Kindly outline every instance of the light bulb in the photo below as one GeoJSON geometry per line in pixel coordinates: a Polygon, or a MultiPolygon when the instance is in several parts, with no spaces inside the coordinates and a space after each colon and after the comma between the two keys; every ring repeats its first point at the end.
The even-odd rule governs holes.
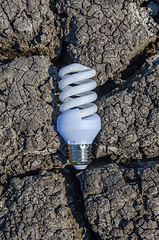
{"type": "Polygon", "coordinates": [[[58,117],[57,122],[57,129],[64,139],[68,145],[69,153],[69,162],[78,170],[84,170],[91,161],[90,157],[91,145],[94,139],[100,130],[101,128],[101,122],[100,117],[96,114],[97,106],[93,103],[91,103],[97,99],[97,94],[91,90],[95,88],[97,84],[94,80],[90,79],[96,75],[96,71],[94,69],[90,68],[78,63],[74,63],[60,69],[59,74],[61,80],[59,83],[59,87],[61,91],[59,98],[62,103],[60,110],[62,114],[58,117]]]}

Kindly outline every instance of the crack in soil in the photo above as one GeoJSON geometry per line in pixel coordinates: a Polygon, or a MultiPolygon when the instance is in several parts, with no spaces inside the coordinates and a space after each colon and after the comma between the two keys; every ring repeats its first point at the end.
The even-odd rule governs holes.
{"type": "Polygon", "coordinates": [[[68,186],[66,188],[67,194],[68,196],[72,195],[73,200],[73,204],[70,204],[71,210],[73,215],[76,220],[81,226],[86,228],[88,236],[88,240],[92,240],[93,239],[97,240],[101,240],[101,237],[97,233],[92,230],[92,227],[87,218],[85,212],[85,207],[83,193],[81,189],[80,181],[77,176],[76,174],[80,172],[78,171],[76,171],[73,166],[67,166],[66,169],[70,172],[69,177],[67,173],[67,175],[63,172],[65,179],[67,179],[67,182],[73,182],[73,186],[70,190],[68,186]]]}

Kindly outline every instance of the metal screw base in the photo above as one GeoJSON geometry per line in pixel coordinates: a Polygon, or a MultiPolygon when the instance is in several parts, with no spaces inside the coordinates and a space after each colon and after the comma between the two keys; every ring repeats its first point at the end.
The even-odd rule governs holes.
{"type": "Polygon", "coordinates": [[[85,165],[87,166],[91,161],[91,145],[87,144],[81,144],[79,145],[68,145],[69,154],[69,158],[70,164],[74,165],[77,170],[76,165],[81,166],[81,165],[85,165]]]}

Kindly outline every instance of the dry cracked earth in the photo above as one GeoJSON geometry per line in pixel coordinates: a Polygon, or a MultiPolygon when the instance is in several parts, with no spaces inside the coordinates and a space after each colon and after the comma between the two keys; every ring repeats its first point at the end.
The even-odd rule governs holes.
{"type": "Polygon", "coordinates": [[[103,240],[109,239],[134,240],[159,240],[159,53],[159,1],[127,0],[30,0],[0,0],[0,239],[5,240],[103,240]],[[102,123],[102,128],[93,145],[93,156],[91,164],[84,171],[78,172],[69,164],[66,144],[56,130],[56,121],[59,114],[59,105],[58,72],[60,68],[74,62],[78,62],[96,69],[97,73],[96,77],[98,98],[97,104],[102,123]]]}

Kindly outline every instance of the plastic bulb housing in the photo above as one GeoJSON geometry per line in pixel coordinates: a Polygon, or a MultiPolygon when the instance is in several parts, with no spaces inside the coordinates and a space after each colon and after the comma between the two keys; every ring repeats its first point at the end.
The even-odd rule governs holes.
{"type": "Polygon", "coordinates": [[[101,128],[101,121],[99,116],[95,113],[97,110],[97,106],[91,102],[97,100],[97,94],[92,91],[96,86],[96,82],[89,78],[95,76],[96,72],[94,69],[89,68],[77,63],[75,63],[65,67],[60,70],[59,75],[61,79],[59,86],[62,92],[59,97],[63,104],[61,105],[60,110],[62,113],[57,120],[57,129],[68,145],[69,153],[69,161],[77,170],[81,170],[85,169],[91,160],[91,145],[101,128]]]}

